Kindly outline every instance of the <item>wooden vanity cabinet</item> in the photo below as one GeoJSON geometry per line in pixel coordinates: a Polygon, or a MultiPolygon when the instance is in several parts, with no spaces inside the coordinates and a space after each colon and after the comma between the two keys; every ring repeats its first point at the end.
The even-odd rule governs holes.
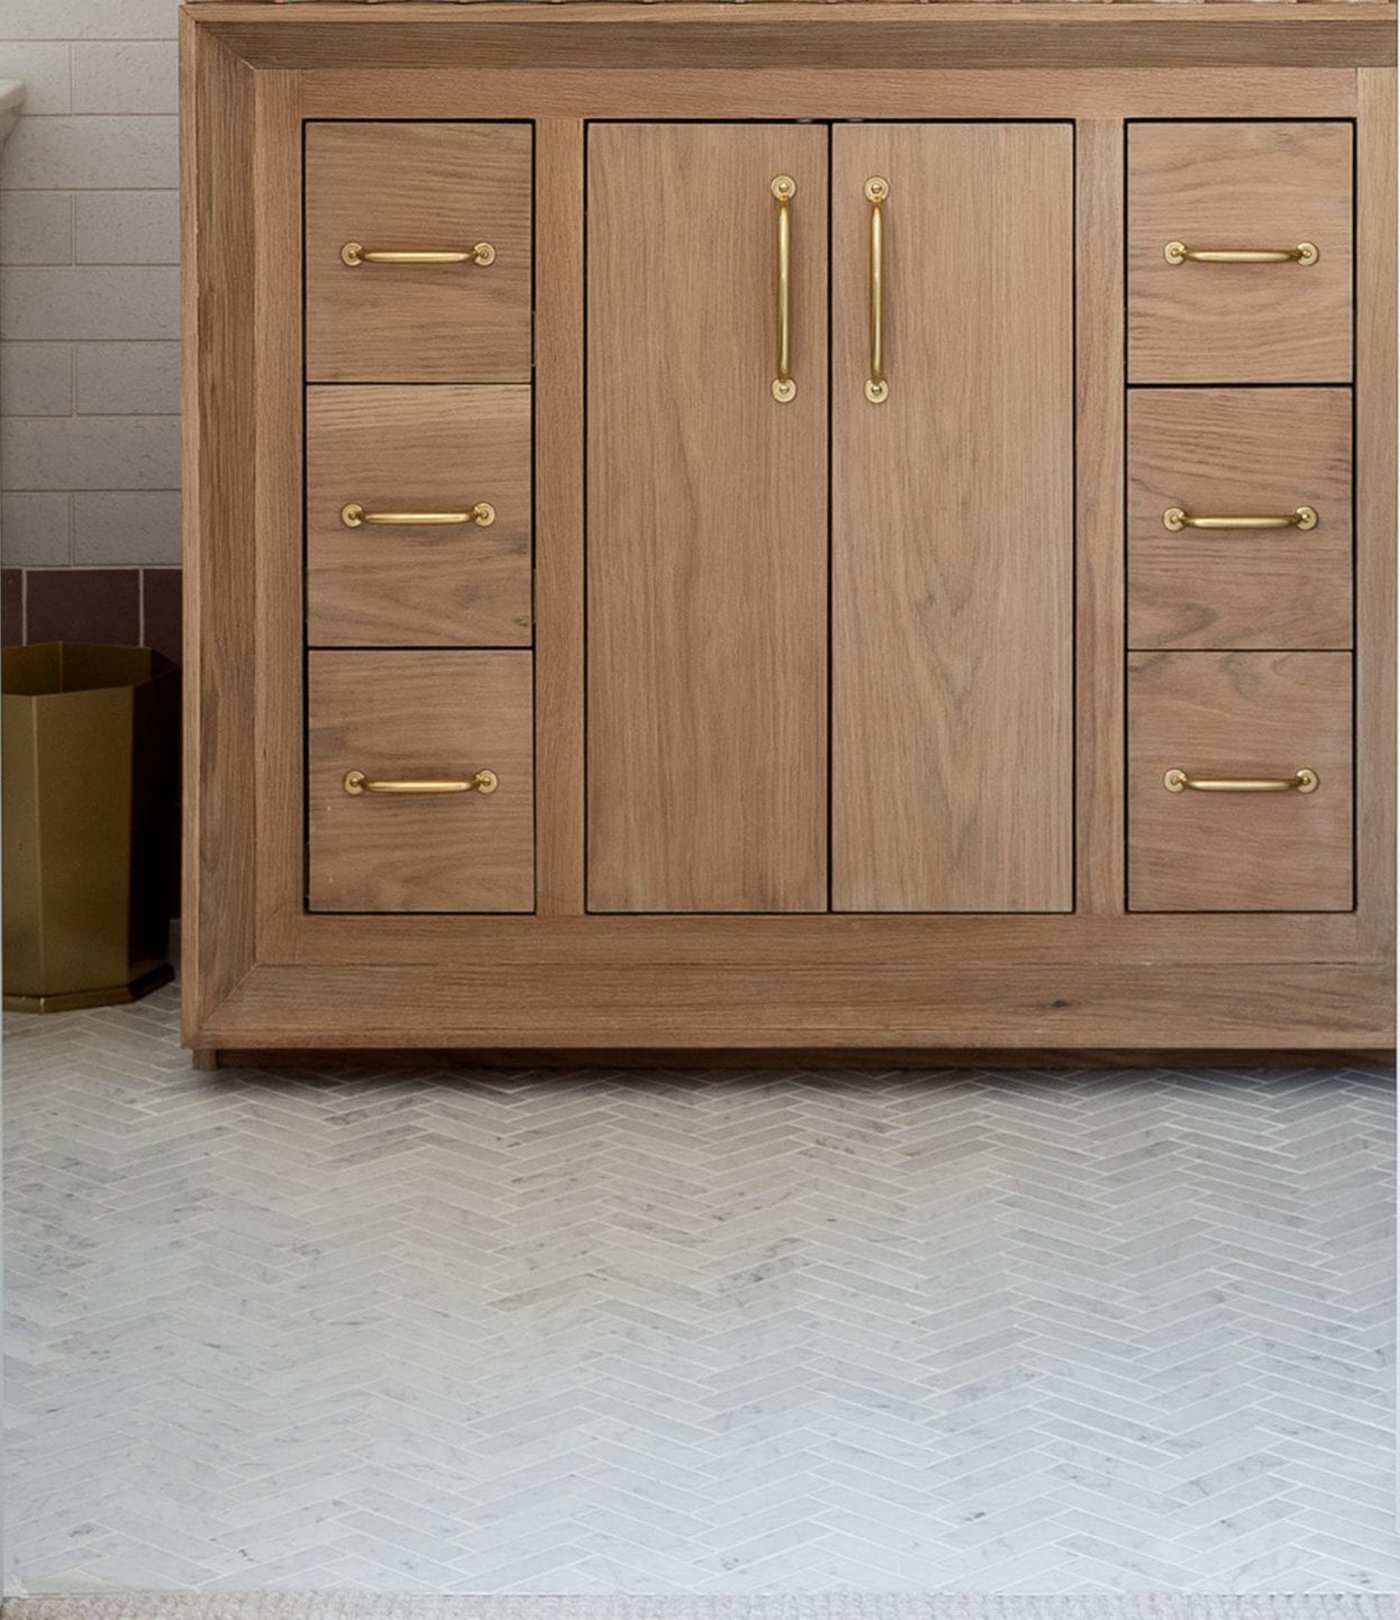
{"type": "Polygon", "coordinates": [[[412,1046],[500,1053],[782,1052],[935,1063],[963,1053],[1372,1050],[1393,1043],[1394,786],[1394,8],[1387,3],[987,4],[572,5],[201,1],[185,6],[187,773],[185,1035],[199,1053],[412,1046]]]}

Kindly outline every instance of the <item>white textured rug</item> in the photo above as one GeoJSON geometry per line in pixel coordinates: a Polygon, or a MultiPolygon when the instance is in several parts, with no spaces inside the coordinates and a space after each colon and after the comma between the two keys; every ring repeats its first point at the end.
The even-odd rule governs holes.
{"type": "Polygon", "coordinates": [[[691,1597],[459,1597],[375,1596],[355,1593],[146,1595],[137,1593],[98,1596],[64,1595],[6,1600],[2,1620],[1400,1620],[1400,1597],[1373,1594],[1287,1596],[1171,1595],[1029,1597],[833,1595],[761,1598],[691,1597]]]}

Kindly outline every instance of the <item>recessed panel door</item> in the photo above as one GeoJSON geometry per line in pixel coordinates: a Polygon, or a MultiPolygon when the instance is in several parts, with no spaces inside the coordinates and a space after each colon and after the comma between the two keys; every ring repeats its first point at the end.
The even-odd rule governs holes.
{"type": "Polygon", "coordinates": [[[589,909],[610,912],[791,912],[827,908],[827,129],[816,125],[594,124],[588,145],[587,504],[587,848],[589,909]]]}
{"type": "Polygon", "coordinates": [[[833,136],[832,599],[832,905],[840,911],[1044,912],[1073,908],[1073,134],[1067,124],[928,124],[836,126],[833,136]]]}

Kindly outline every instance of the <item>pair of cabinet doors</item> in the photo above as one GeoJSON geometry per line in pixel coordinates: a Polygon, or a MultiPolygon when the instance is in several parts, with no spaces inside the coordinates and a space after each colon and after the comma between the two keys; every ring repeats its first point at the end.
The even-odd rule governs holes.
{"type": "Polygon", "coordinates": [[[1073,909],[1074,147],[1069,123],[592,124],[587,173],[587,863],[589,909],[607,912],[1062,912],[1073,909]]]}

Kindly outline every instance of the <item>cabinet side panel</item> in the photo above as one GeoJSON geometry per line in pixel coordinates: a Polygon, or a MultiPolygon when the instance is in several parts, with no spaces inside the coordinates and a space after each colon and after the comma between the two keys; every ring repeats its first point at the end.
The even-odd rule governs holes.
{"type": "Polygon", "coordinates": [[[1368,950],[1390,961],[1394,955],[1396,816],[1396,444],[1396,75],[1393,69],[1362,69],[1358,74],[1357,166],[1356,411],[1355,497],[1357,606],[1356,647],[1357,908],[1368,950]]]}
{"type": "Polygon", "coordinates": [[[596,125],[589,131],[587,289],[587,755],[588,901],[594,911],[811,911],[826,906],[827,423],[826,418],[826,130],[798,125],[596,125]],[[769,186],[779,174],[792,177],[792,401],[775,400],[777,204],[769,186]]]}
{"type": "Polygon", "coordinates": [[[1073,905],[1073,132],[1068,125],[869,125],[835,130],[833,180],[833,903],[837,910],[1062,911],[1073,905]],[[888,399],[868,402],[871,205],[864,189],[871,176],[885,177],[883,294],[888,399]]]}
{"type": "Polygon", "coordinates": [[[254,531],[255,486],[248,472],[255,464],[255,280],[248,272],[248,244],[256,239],[253,193],[254,73],[201,26],[186,16],[181,23],[183,97],[182,120],[184,571],[185,662],[183,985],[185,1039],[191,1040],[254,963],[254,869],[255,693],[247,675],[253,663],[254,559],[247,539],[254,531]]]}

